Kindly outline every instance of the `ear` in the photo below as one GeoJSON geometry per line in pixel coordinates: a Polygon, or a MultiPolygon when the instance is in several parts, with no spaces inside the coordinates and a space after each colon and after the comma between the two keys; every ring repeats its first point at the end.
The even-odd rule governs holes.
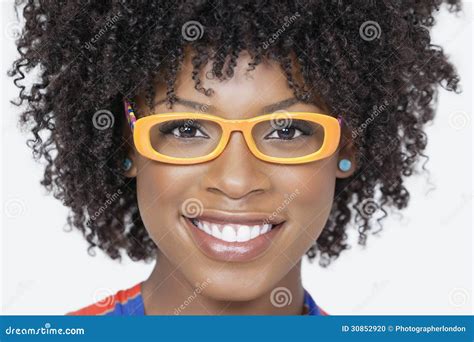
{"type": "Polygon", "coordinates": [[[353,140],[350,134],[345,128],[341,135],[340,147],[337,156],[337,164],[336,169],[337,167],[336,176],[338,178],[347,178],[353,175],[357,168],[356,161],[356,148],[354,145],[353,140]],[[351,168],[347,171],[343,171],[339,169],[339,162],[343,159],[348,159],[351,163],[351,168]]]}

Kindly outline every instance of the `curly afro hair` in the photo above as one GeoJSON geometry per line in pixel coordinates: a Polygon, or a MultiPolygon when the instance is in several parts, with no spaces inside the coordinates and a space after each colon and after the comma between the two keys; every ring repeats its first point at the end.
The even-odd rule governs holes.
{"type": "MultiPolygon", "coordinates": [[[[351,222],[358,229],[358,243],[364,246],[369,232],[379,231],[388,209],[402,209],[409,204],[409,194],[403,181],[414,172],[427,144],[424,125],[434,119],[436,99],[439,86],[451,91],[459,92],[459,77],[441,48],[430,42],[430,29],[435,23],[434,15],[443,4],[442,0],[409,1],[405,0],[356,1],[330,0],[243,1],[167,0],[146,2],[115,0],[97,1],[17,0],[16,9],[21,10],[26,21],[17,43],[19,55],[9,72],[19,90],[18,106],[23,106],[20,122],[30,130],[33,136],[28,142],[36,159],[46,161],[42,184],[69,208],[68,226],[80,230],[90,245],[88,250],[92,255],[97,246],[113,259],[121,259],[124,250],[132,260],[153,261],[157,248],[148,235],[138,212],[135,180],[124,177],[121,165],[130,145],[123,135],[124,118],[122,100],[144,94],[147,102],[152,101],[158,79],[166,84],[168,105],[172,106],[175,99],[174,87],[186,47],[190,45],[195,53],[192,78],[196,90],[210,96],[213,90],[203,88],[199,73],[208,62],[212,63],[212,73],[221,79],[232,77],[239,51],[248,50],[253,60],[248,66],[249,73],[266,58],[277,61],[287,77],[288,85],[299,99],[310,102],[313,94],[323,99],[331,114],[340,113],[357,149],[357,169],[352,177],[337,180],[332,211],[323,232],[307,252],[310,262],[319,256],[321,266],[327,266],[349,247],[347,230],[351,222]],[[94,120],[98,111],[110,112],[108,129],[98,129],[94,120]],[[295,80],[291,56],[296,57],[304,84],[295,80]],[[28,86],[21,84],[26,74],[36,76],[28,86]]],[[[446,6],[452,12],[459,11],[461,6],[456,0],[448,0],[446,6]]]]}

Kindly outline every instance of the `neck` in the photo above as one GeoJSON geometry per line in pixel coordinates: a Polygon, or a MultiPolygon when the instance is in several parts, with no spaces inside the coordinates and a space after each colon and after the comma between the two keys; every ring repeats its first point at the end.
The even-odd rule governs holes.
{"type": "MultiPolygon", "coordinates": [[[[175,315],[179,314],[186,315],[301,315],[303,311],[304,291],[301,280],[301,260],[293,266],[287,274],[276,284],[256,298],[245,301],[233,301],[217,300],[205,295],[200,288],[188,282],[179,269],[172,265],[164,255],[159,254],[152,272],[148,279],[142,283],[142,294],[146,315],[175,315]],[[291,296],[291,300],[288,305],[273,305],[271,300],[272,290],[278,287],[286,288],[291,296]]],[[[278,293],[273,293],[274,302],[279,303],[278,293]]]]}

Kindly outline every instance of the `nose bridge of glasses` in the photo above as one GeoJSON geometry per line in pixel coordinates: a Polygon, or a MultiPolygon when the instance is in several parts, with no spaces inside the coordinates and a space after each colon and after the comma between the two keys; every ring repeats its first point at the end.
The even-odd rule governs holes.
{"type": "MultiPolygon", "coordinates": [[[[229,149],[229,144],[231,144],[232,138],[239,140],[238,137],[239,134],[234,135],[233,133],[237,133],[240,132],[241,138],[240,143],[242,143],[242,147],[252,150],[250,144],[252,144],[251,140],[249,136],[249,130],[252,126],[252,122],[247,119],[221,119],[222,126],[224,131],[222,138],[222,152],[229,149]]],[[[236,144],[239,144],[238,140],[236,144]]]]}
{"type": "Polygon", "coordinates": [[[243,119],[230,119],[224,121],[226,126],[229,131],[229,134],[233,132],[240,132],[243,134],[249,126],[250,123],[249,120],[243,119]]]}

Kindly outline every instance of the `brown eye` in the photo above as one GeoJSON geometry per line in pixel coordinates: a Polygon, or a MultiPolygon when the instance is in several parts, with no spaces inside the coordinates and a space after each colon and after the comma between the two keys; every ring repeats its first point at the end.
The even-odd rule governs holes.
{"type": "Polygon", "coordinates": [[[293,127],[284,127],[286,128],[279,129],[274,131],[269,135],[266,136],[267,139],[275,139],[290,140],[299,136],[303,134],[300,130],[293,127]]]}
{"type": "Polygon", "coordinates": [[[274,127],[274,124],[270,124],[271,128],[271,132],[265,136],[265,139],[290,140],[292,140],[301,136],[311,136],[314,132],[314,124],[307,122],[303,120],[296,120],[286,123],[280,127],[274,127]]]}
{"type": "Polygon", "coordinates": [[[194,137],[208,138],[208,136],[202,131],[200,126],[197,122],[187,121],[177,120],[179,121],[171,121],[167,122],[160,127],[160,132],[164,134],[164,135],[171,134],[176,137],[181,138],[196,138],[194,137]]]}

